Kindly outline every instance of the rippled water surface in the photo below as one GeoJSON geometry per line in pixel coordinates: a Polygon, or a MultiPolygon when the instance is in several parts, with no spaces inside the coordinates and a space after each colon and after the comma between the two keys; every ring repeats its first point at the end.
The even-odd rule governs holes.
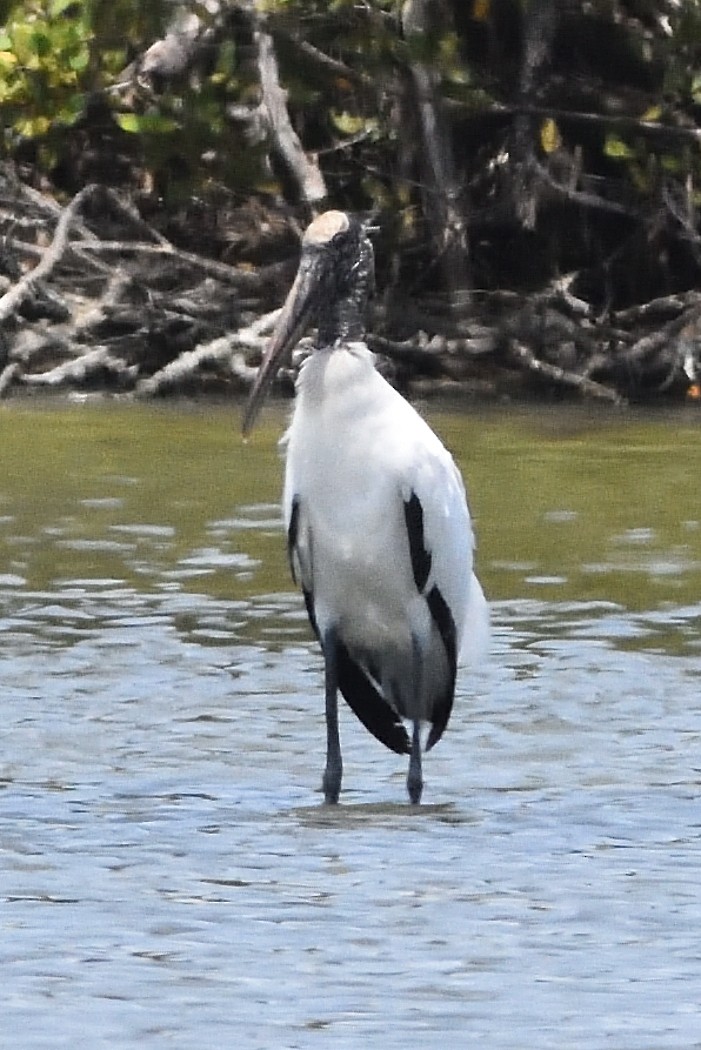
{"type": "Polygon", "coordinates": [[[2,728],[0,736],[0,1045],[4,1048],[333,1048],[535,1050],[701,1048],[701,424],[700,415],[649,418],[563,410],[427,412],[464,467],[479,535],[479,571],[493,605],[494,635],[489,659],[477,673],[461,672],[453,718],[446,737],[426,759],[425,805],[414,811],[405,802],[405,761],[387,752],[343,711],[345,778],[342,806],[325,809],[319,791],[324,744],[321,661],[287,574],[277,500],[282,470],[275,444],[285,413],[272,409],[249,445],[241,444],[232,408],[24,403],[0,409],[0,599],[2,728]]]}

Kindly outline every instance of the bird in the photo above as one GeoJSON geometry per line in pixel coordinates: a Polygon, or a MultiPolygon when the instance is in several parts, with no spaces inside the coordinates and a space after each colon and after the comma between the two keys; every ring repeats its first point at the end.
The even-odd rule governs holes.
{"type": "Polygon", "coordinates": [[[488,605],[473,569],[474,537],[463,479],[452,457],[424,419],[380,373],[365,340],[365,313],[374,288],[374,255],[368,221],[355,214],[332,209],[314,218],[303,235],[298,270],[261,361],[244,413],[242,430],[247,437],[278,370],[309,327],[317,330],[313,348],[300,367],[291,422],[282,443],[286,448],[283,513],[291,575],[301,589],[309,620],[323,653],[326,732],[326,760],[322,782],[325,804],[339,801],[343,770],[338,709],[339,691],[365,728],[390,750],[409,757],[406,785],[410,802],[418,806],[423,790],[422,727],[431,723],[424,750],[428,751],[440,740],[452,712],[460,647],[482,649],[489,627],[488,605]]]}

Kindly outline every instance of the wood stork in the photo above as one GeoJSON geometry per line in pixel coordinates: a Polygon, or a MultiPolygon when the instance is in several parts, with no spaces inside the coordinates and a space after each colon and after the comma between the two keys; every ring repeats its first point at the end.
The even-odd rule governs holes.
{"type": "Polygon", "coordinates": [[[422,791],[421,723],[431,722],[426,751],[441,738],[453,706],[459,650],[463,641],[487,636],[488,614],[483,592],[473,572],[473,535],[463,482],[454,461],[429,426],[374,368],[374,357],[364,342],[364,312],[374,284],[374,258],[365,223],[338,210],[317,216],[305,232],[298,272],[266,351],[245,412],[243,430],[246,435],[282,361],[310,324],[319,328],[314,350],[300,369],[292,421],[288,431],[283,505],[291,573],[303,592],[307,612],[324,656],[327,750],[323,786],[326,803],[337,803],[341,787],[342,761],[338,722],[338,689],[365,727],[393,752],[410,754],[407,787],[411,803],[419,803],[422,791]],[[402,719],[413,725],[410,739],[402,719]]]}

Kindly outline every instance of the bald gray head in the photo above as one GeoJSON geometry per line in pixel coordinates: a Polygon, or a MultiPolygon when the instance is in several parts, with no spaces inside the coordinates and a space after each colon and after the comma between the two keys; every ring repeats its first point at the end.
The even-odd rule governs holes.
{"type": "Polygon", "coordinates": [[[287,302],[294,297],[304,313],[303,327],[318,326],[316,345],[322,347],[345,341],[363,338],[365,329],[365,312],[368,300],[374,288],[374,255],[372,245],[367,235],[367,225],[356,217],[334,209],[317,217],[306,230],[302,242],[302,253],[297,278],[287,302]]]}
{"type": "Polygon", "coordinates": [[[267,348],[246,408],[243,425],[244,434],[250,430],[266,393],[285,358],[308,328],[316,324],[318,329],[316,347],[323,347],[364,338],[365,329],[364,316],[368,300],[374,288],[374,256],[366,225],[356,217],[340,211],[328,211],[316,218],[307,229],[302,240],[302,252],[298,272],[281,312],[275,331],[267,348]]]}

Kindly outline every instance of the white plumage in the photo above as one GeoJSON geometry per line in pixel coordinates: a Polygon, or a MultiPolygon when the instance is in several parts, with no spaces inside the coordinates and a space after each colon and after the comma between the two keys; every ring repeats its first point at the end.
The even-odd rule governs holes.
{"type": "Polygon", "coordinates": [[[283,505],[292,573],[303,591],[310,619],[324,650],[326,678],[327,754],[324,788],[327,802],[338,801],[342,769],[336,705],[337,688],[369,730],[394,751],[410,753],[408,788],[411,801],[419,802],[422,786],[420,723],[431,722],[427,750],[439,739],[447,723],[453,701],[458,650],[463,643],[475,647],[487,633],[488,615],[483,593],[473,570],[473,534],[462,479],[449,453],[423,419],[376,371],[373,356],[362,339],[364,309],[372,278],[372,250],[362,223],[339,212],[329,212],[314,221],[305,236],[300,270],[263,363],[249,406],[245,427],[250,424],[282,356],[315,315],[319,326],[318,346],[300,369],[294,413],[288,433],[283,505]],[[411,742],[400,719],[408,719],[413,726],[411,742]]]}

